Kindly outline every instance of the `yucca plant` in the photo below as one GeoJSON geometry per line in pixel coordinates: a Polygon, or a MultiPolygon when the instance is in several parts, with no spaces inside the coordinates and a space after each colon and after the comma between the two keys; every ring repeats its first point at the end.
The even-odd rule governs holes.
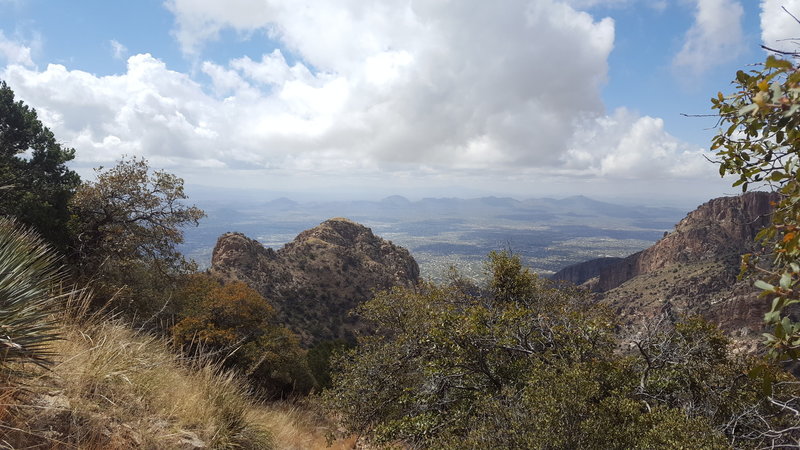
{"type": "Polygon", "coordinates": [[[54,314],[59,298],[52,294],[54,285],[63,280],[63,273],[59,267],[57,254],[33,231],[25,229],[10,219],[0,217],[0,370],[8,369],[12,363],[34,363],[40,365],[47,365],[53,355],[49,344],[58,337],[55,331],[56,320],[54,314]]]}

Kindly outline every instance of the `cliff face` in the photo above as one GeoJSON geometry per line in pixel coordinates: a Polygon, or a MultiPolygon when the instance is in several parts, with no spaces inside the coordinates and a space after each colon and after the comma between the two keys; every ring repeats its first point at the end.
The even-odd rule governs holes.
{"type": "Polygon", "coordinates": [[[411,287],[418,282],[419,268],[407,250],[375,236],[370,229],[346,219],[337,218],[326,221],[314,228],[301,233],[283,248],[276,251],[263,246],[258,242],[238,233],[226,233],[219,238],[212,255],[212,273],[224,279],[242,280],[258,291],[275,305],[280,319],[301,336],[304,344],[309,345],[319,340],[341,338],[352,339],[352,332],[361,328],[361,324],[356,317],[349,315],[350,310],[371,298],[374,292],[396,286],[411,287]]]}
{"type": "Polygon", "coordinates": [[[568,281],[573,284],[580,285],[598,276],[599,273],[610,266],[614,266],[622,262],[624,258],[612,257],[607,257],[603,258],[599,258],[568,266],[560,270],[552,275],[551,279],[568,281]]]}
{"type": "MultiPolygon", "coordinates": [[[[617,312],[625,324],[635,327],[650,320],[666,308],[685,314],[699,314],[716,323],[734,337],[741,337],[744,342],[761,332],[763,314],[767,306],[755,293],[750,280],[738,281],[740,255],[755,250],[754,239],[759,230],[768,225],[773,208],[771,203],[778,200],[777,193],[751,192],[735,197],[726,197],[714,199],[702,205],[679,222],[673,231],[649,248],[616,262],[604,266],[588,265],[581,275],[584,285],[598,293],[598,297],[617,312]]],[[[554,276],[564,272],[563,280],[577,269],[566,268],[554,276]]]]}
{"type": "Polygon", "coordinates": [[[769,224],[772,207],[770,203],[778,200],[778,194],[761,192],[750,192],[740,196],[716,198],[702,205],[690,213],[676,225],[675,230],[667,235],[651,247],[628,257],[617,263],[598,268],[596,274],[585,274],[586,279],[598,277],[593,289],[601,292],[610,290],[637,276],[655,271],[674,264],[686,264],[724,259],[732,257],[737,258],[753,249],[755,236],[761,228],[769,224]]]}

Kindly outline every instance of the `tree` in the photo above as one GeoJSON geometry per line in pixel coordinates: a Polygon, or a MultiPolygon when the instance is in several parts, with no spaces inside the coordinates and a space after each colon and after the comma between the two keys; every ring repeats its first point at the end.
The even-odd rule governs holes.
{"type": "Polygon", "coordinates": [[[65,251],[69,240],[67,225],[69,218],[68,203],[80,181],[78,174],[67,168],[66,163],[74,159],[75,151],[58,143],[52,132],[39,121],[35,110],[20,101],[15,101],[14,93],[5,82],[0,81],[0,215],[12,216],[24,224],[31,226],[60,251],[65,251]]]}
{"type": "Polygon", "coordinates": [[[184,205],[182,201],[186,199],[182,179],[163,171],[151,171],[145,159],[122,159],[116,166],[107,170],[97,169],[97,181],[86,182],[79,187],[70,204],[73,216],[70,226],[74,236],[72,247],[72,259],[81,279],[95,279],[101,298],[115,295],[128,303],[121,306],[129,312],[146,315],[155,312],[168,298],[169,288],[177,275],[193,271],[193,267],[175,247],[183,241],[182,227],[196,224],[205,214],[198,207],[184,205]]]}
{"type": "Polygon", "coordinates": [[[257,292],[239,280],[224,284],[206,274],[194,274],[186,277],[180,290],[176,293],[177,301],[181,308],[179,315],[180,320],[172,329],[173,339],[189,352],[200,351],[213,356],[227,367],[234,368],[244,374],[269,396],[274,397],[289,394],[305,394],[312,386],[311,375],[307,365],[305,352],[299,347],[299,338],[286,328],[275,324],[276,314],[272,305],[257,292]]]}
{"type": "Polygon", "coordinates": [[[767,186],[781,193],[781,199],[776,206],[771,225],[758,234],[758,238],[771,253],[772,261],[744,259],[745,265],[759,271],[762,279],[755,283],[762,291],[762,295],[772,302],[764,320],[774,328],[766,337],[773,356],[797,358],[800,354],[800,324],[791,318],[786,308],[800,301],[800,184],[800,66],[780,56],[770,55],[761,66],[748,72],[738,71],[734,82],[735,92],[727,96],[720,93],[712,100],[713,108],[719,112],[720,131],[713,141],[711,148],[716,151],[721,175],[732,174],[738,176],[733,186],[740,186],[744,192],[753,184],[767,186]]]}
{"type": "MultiPolygon", "coordinates": [[[[333,360],[333,386],[321,395],[322,405],[339,420],[343,434],[357,434],[380,445],[404,444],[420,448],[725,448],[740,437],[730,423],[745,424],[745,418],[769,417],[757,380],[740,376],[733,384],[730,379],[747,372],[750,363],[728,355],[726,339],[710,325],[688,320],[654,332],[639,341],[636,352],[626,355],[618,354],[613,316],[577,288],[555,284],[527,271],[518,259],[505,253],[492,253],[488,262],[489,279],[484,287],[471,285],[460,278],[448,285],[424,284],[415,290],[397,289],[382,293],[362,307],[359,314],[374,325],[378,334],[360,337],[357,347],[333,360]]],[[[753,431],[754,447],[769,440],[753,431]]],[[[740,428],[751,432],[757,427],[749,422],[740,428]]]]}

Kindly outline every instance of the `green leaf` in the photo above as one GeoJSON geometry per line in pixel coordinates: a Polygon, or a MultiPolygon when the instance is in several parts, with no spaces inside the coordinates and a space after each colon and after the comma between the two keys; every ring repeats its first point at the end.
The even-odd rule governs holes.
{"type": "Polygon", "coordinates": [[[764,314],[764,322],[767,323],[774,323],[780,320],[780,311],[772,311],[764,314]]]}
{"type": "Polygon", "coordinates": [[[764,291],[774,291],[775,287],[772,285],[762,280],[756,280],[754,284],[755,287],[764,291]]]}
{"type": "MultiPolygon", "coordinates": [[[[775,55],[769,55],[765,63],[765,67],[768,69],[781,69],[785,70],[792,69],[793,67],[792,63],[784,59],[777,58],[775,55]]],[[[738,80],[738,73],[737,78],[738,80]]]]}
{"type": "Polygon", "coordinates": [[[768,180],[771,181],[776,181],[774,182],[780,181],[788,177],[787,176],[787,175],[781,172],[774,172],[769,175],[768,180]]]}
{"type": "Polygon", "coordinates": [[[785,289],[789,289],[791,286],[792,282],[792,278],[791,274],[787,273],[783,273],[780,279],[779,283],[781,288],[785,289]]]}

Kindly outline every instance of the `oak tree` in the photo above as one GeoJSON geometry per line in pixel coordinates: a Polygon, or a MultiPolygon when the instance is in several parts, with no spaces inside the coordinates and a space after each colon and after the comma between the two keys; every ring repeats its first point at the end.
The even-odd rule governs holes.
{"type": "Polygon", "coordinates": [[[187,198],[181,178],[160,170],[152,171],[145,159],[122,159],[116,166],[105,170],[99,167],[96,180],[83,183],[78,189],[71,201],[72,220],[70,224],[74,239],[72,245],[72,260],[81,279],[92,280],[100,291],[100,298],[116,295],[125,311],[141,315],[153,313],[168,299],[168,292],[177,275],[191,272],[194,268],[176,248],[183,242],[183,227],[196,224],[205,215],[201,209],[182,203],[187,198]]]}

